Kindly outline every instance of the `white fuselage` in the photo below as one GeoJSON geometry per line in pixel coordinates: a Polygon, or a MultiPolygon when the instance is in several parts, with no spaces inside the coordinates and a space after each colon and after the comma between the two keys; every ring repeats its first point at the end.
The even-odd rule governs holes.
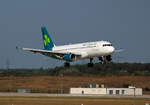
{"type": "Polygon", "coordinates": [[[76,58],[75,60],[85,59],[89,58],[98,57],[110,55],[113,53],[114,53],[115,49],[110,42],[104,41],[97,41],[95,42],[90,42],[75,44],[67,45],[59,46],[55,46],[52,51],[56,51],[62,53],[73,53],[80,54],[81,56],[76,58]]]}

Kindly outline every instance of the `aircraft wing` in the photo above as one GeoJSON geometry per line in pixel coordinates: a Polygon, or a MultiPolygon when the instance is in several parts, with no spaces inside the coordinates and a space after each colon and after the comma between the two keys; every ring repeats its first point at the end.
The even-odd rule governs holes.
{"type": "MultiPolygon", "coordinates": [[[[39,49],[27,48],[18,48],[25,51],[29,51],[35,53],[39,53],[45,55],[56,55],[60,57],[62,57],[66,55],[66,54],[70,54],[70,53],[75,55],[76,56],[81,56],[81,54],[77,52],[72,52],[74,53],[70,52],[66,52],[62,51],[64,52],[58,51],[52,51],[39,49]]],[[[17,46],[16,49],[18,49],[17,46]]]]}

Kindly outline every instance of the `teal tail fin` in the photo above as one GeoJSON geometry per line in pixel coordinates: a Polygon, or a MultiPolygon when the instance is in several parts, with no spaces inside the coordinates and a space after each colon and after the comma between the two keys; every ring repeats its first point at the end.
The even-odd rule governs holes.
{"type": "Polygon", "coordinates": [[[48,32],[47,31],[46,27],[41,27],[42,34],[43,38],[44,48],[46,50],[52,50],[52,49],[54,46],[54,44],[48,32]]]}

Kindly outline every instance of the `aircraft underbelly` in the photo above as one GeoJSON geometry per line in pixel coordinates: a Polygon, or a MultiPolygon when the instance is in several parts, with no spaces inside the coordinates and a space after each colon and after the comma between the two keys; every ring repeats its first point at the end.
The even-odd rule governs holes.
{"type": "MultiPolygon", "coordinates": [[[[96,57],[105,56],[107,54],[106,51],[102,50],[104,49],[93,47],[95,48],[86,48],[72,49],[64,50],[60,51],[63,53],[64,52],[73,53],[71,54],[76,54],[77,53],[82,55],[80,56],[75,56],[77,57],[73,60],[78,60],[91,58],[96,57]]],[[[58,56],[54,55],[56,56],[50,56],[57,59],[61,59],[63,58],[58,56]]]]}
{"type": "Polygon", "coordinates": [[[103,50],[97,49],[98,48],[94,48],[92,49],[88,49],[84,51],[87,53],[87,57],[84,58],[86,58],[97,57],[109,55],[103,50]]]}
{"type": "Polygon", "coordinates": [[[81,59],[85,59],[93,57],[96,57],[103,56],[103,54],[100,50],[99,52],[99,49],[80,49],[81,54],[85,55],[80,57],[82,58],[78,58],[81,59]]]}

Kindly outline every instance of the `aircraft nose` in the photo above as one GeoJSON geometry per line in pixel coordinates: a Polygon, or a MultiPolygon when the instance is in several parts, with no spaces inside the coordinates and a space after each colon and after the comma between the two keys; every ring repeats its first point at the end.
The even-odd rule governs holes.
{"type": "Polygon", "coordinates": [[[115,49],[113,46],[111,47],[110,48],[110,53],[114,53],[115,49]]]}

